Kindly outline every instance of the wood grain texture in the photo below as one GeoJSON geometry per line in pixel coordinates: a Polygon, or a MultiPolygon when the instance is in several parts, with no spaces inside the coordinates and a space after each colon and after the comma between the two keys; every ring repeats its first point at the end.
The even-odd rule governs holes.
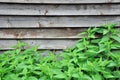
{"type": "Polygon", "coordinates": [[[84,5],[30,5],[20,4],[22,5],[18,4],[0,4],[0,15],[24,15],[29,16],[27,15],[31,16],[29,15],[34,16],[69,16],[73,15],[71,16],[86,15],[120,15],[120,4],[111,4],[105,5],[107,4],[100,4],[102,5],[98,4],[84,5]]]}
{"type": "Polygon", "coordinates": [[[25,49],[30,47],[33,46],[40,46],[39,49],[51,49],[58,50],[65,49],[74,45],[78,39],[82,37],[83,36],[78,36],[77,34],[84,31],[88,27],[97,26],[102,25],[108,23],[118,22],[117,28],[118,27],[120,26],[120,0],[0,0],[0,48],[4,50],[12,49],[14,48],[10,48],[16,44],[18,40],[28,43],[30,45],[27,47],[25,47],[25,49]],[[12,3],[10,4],[7,3],[12,3]]]}
{"type": "Polygon", "coordinates": [[[65,28],[63,29],[0,29],[0,39],[73,39],[80,38],[83,36],[78,36],[78,34],[86,30],[85,28],[82,28],[78,29],[80,28],[73,29],[69,28],[65,28]]]}
{"type": "MultiPolygon", "coordinates": [[[[69,40],[22,40],[20,41],[25,42],[29,44],[29,46],[24,48],[29,48],[33,46],[39,46],[39,49],[64,49],[68,48],[72,46],[76,43],[76,40],[71,40],[67,39],[69,40]]],[[[0,49],[5,50],[9,49],[13,49],[15,48],[10,48],[15,45],[16,45],[16,44],[18,40],[0,40],[0,49]]]]}
{"type": "Polygon", "coordinates": [[[0,28],[55,28],[62,27],[60,28],[65,27],[87,27],[98,26],[108,23],[118,22],[118,25],[116,26],[120,26],[120,16],[87,16],[71,17],[30,17],[24,16],[26,17],[20,16],[0,16],[0,28]]]}
{"type": "Polygon", "coordinates": [[[88,3],[86,4],[91,3],[119,3],[120,1],[120,0],[0,0],[0,2],[9,3],[37,3],[41,4],[39,3],[44,4],[79,4],[77,3],[81,4],[88,3]]]}

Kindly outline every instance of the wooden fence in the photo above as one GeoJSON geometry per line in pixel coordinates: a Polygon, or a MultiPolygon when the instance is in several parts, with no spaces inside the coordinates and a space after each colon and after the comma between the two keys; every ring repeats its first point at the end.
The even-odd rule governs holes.
{"type": "MultiPolygon", "coordinates": [[[[120,4],[120,0],[0,0],[0,46],[3,50],[12,49],[11,46],[15,45],[16,44],[18,40],[23,41],[31,45],[29,47],[33,45],[40,45],[39,49],[50,49],[59,50],[67,48],[75,44],[76,40],[77,40],[83,36],[78,36],[77,34],[86,30],[86,28],[94,26],[98,26],[104,24],[113,22],[117,22],[120,23],[120,4]]],[[[117,26],[118,28],[120,25],[119,23],[117,26]]]]}

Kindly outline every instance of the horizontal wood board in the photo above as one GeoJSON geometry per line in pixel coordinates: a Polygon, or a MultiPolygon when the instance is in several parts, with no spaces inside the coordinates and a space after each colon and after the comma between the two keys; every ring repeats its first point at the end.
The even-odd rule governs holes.
{"type": "Polygon", "coordinates": [[[0,2],[7,3],[31,3],[44,4],[83,4],[86,3],[84,4],[98,3],[119,3],[120,1],[120,0],[0,0],[0,2]]]}
{"type": "Polygon", "coordinates": [[[38,17],[22,16],[0,16],[0,28],[58,28],[58,27],[62,28],[66,27],[70,28],[69,27],[73,28],[78,27],[90,27],[97,26],[95,27],[109,23],[113,23],[116,22],[119,24],[116,26],[120,26],[120,16],[84,16],[72,17],[74,16],[68,17],[38,17]]]}
{"type": "Polygon", "coordinates": [[[93,4],[81,5],[83,4],[79,5],[33,5],[17,4],[0,4],[0,15],[19,15],[34,16],[69,16],[73,15],[71,16],[88,15],[120,15],[120,4],[106,4],[108,5],[104,4],[93,4]]]}
{"type": "Polygon", "coordinates": [[[77,28],[73,29],[69,28],[65,28],[63,29],[0,29],[0,39],[74,39],[83,37],[78,35],[78,34],[86,30],[85,28],[79,28],[81,29],[77,28]]]}
{"type": "MultiPolygon", "coordinates": [[[[29,46],[28,46],[23,49],[29,48],[33,46],[39,46],[38,50],[39,49],[56,49],[54,50],[58,49],[56,50],[64,49],[74,46],[74,45],[76,42],[76,40],[69,40],[71,39],[65,40],[34,40],[30,39],[32,40],[19,40],[20,41],[24,42],[29,44],[29,46]]],[[[18,41],[18,40],[5,40],[0,40],[0,49],[4,50],[13,49],[15,49],[11,47],[15,45],[16,45],[18,41]]]]}

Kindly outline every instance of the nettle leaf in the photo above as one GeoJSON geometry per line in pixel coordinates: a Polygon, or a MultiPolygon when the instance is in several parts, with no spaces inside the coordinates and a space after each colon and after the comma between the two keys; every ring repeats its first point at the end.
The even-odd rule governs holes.
{"type": "Polygon", "coordinates": [[[78,47],[78,51],[81,51],[85,49],[85,47],[83,43],[78,43],[79,44],[76,44],[77,49],[78,47]]]}
{"type": "Polygon", "coordinates": [[[105,25],[108,29],[109,30],[113,29],[117,24],[118,23],[112,23],[114,24],[109,24],[105,25]]]}
{"type": "Polygon", "coordinates": [[[96,35],[95,37],[94,33],[91,34],[87,36],[90,38],[96,38],[96,35]]]}
{"type": "Polygon", "coordinates": [[[112,44],[111,45],[111,49],[120,49],[120,43],[114,43],[112,44]]]}
{"type": "Polygon", "coordinates": [[[42,75],[44,74],[42,72],[38,70],[39,71],[32,71],[33,74],[41,76],[42,75]]]}
{"type": "Polygon", "coordinates": [[[101,43],[103,43],[107,42],[110,38],[107,36],[103,36],[105,37],[102,37],[100,42],[99,41],[99,45],[101,43]]]}
{"type": "Polygon", "coordinates": [[[92,33],[96,33],[94,32],[98,31],[98,28],[94,26],[91,30],[92,33]]]}
{"type": "Polygon", "coordinates": [[[17,49],[18,48],[22,48],[28,45],[28,44],[24,42],[18,41],[16,45],[12,47],[17,49]]]}
{"type": "Polygon", "coordinates": [[[109,34],[109,31],[105,29],[103,31],[103,35],[107,34],[108,32],[109,34]]]}
{"type": "Polygon", "coordinates": [[[95,79],[99,80],[103,80],[102,76],[98,73],[97,74],[93,74],[92,76],[92,80],[97,80],[95,79]]]}
{"type": "Polygon", "coordinates": [[[109,72],[105,71],[104,70],[103,75],[106,79],[112,79],[116,77],[111,73],[113,72],[109,72]]]}
{"type": "Polygon", "coordinates": [[[99,49],[98,53],[100,53],[106,50],[106,45],[102,44],[99,44],[99,49]]]}
{"type": "Polygon", "coordinates": [[[87,33],[88,32],[84,32],[77,34],[81,36],[82,35],[86,35],[87,33]]]}
{"type": "Polygon", "coordinates": [[[111,36],[111,38],[120,43],[120,37],[115,35],[113,36],[111,36]]]}
{"type": "Polygon", "coordinates": [[[27,68],[28,67],[25,63],[24,61],[23,63],[21,63],[16,66],[16,70],[19,71],[20,71],[27,68]]]}
{"type": "Polygon", "coordinates": [[[28,77],[27,80],[39,80],[37,78],[32,76],[33,77],[28,77]]]}
{"type": "Polygon", "coordinates": [[[98,45],[91,45],[93,44],[87,46],[89,50],[90,49],[96,51],[98,51],[99,48],[98,45]]]}
{"type": "Polygon", "coordinates": [[[21,51],[21,49],[16,49],[16,54],[19,54],[21,51]]]}
{"type": "Polygon", "coordinates": [[[22,53],[25,54],[32,54],[36,52],[38,48],[39,47],[33,47],[29,49],[27,49],[22,53]]]}
{"type": "Polygon", "coordinates": [[[24,68],[22,72],[22,74],[26,75],[28,72],[27,68],[24,68]]]}
{"type": "Polygon", "coordinates": [[[78,73],[74,73],[73,72],[72,77],[77,78],[81,77],[80,76],[78,73]]]}
{"type": "Polygon", "coordinates": [[[65,79],[67,77],[65,73],[61,73],[63,74],[56,74],[54,77],[58,79],[65,79]]]}
{"type": "Polygon", "coordinates": [[[88,57],[84,54],[79,54],[78,56],[80,57],[77,57],[81,60],[86,60],[88,57]]]}
{"type": "Polygon", "coordinates": [[[109,67],[114,67],[118,65],[116,63],[112,61],[113,62],[111,62],[106,66],[109,67]]]}
{"type": "Polygon", "coordinates": [[[98,44],[99,43],[101,39],[94,39],[90,41],[92,42],[90,43],[97,43],[98,44]]]}
{"type": "Polygon", "coordinates": [[[85,74],[83,75],[81,80],[94,80],[89,76],[91,75],[87,75],[85,74]]]}
{"type": "Polygon", "coordinates": [[[104,28],[97,28],[96,32],[102,34],[103,34],[104,28]]]}
{"type": "Polygon", "coordinates": [[[120,70],[116,70],[118,71],[114,71],[113,73],[115,77],[120,79],[120,70]]]}
{"type": "Polygon", "coordinates": [[[86,56],[93,57],[97,55],[97,51],[90,49],[86,51],[85,54],[86,56]]]}
{"type": "Polygon", "coordinates": [[[52,73],[55,74],[62,74],[64,73],[60,70],[62,69],[52,69],[52,73]]]}
{"type": "Polygon", "coordinates": [[[43,75],[45,76],[40,77],[38,80],[48,80],[50,79],[47,79],[47,76],[43,75]]]}
{"type": "Polygon", "coordinates": [[[4,77],[4,80],[23,80],[19,78],[16,74],[10,73],[8,74],[4,77]]]}
{"type": "Polygon", "coordinates": [[[82,64],[82,68],[81,69],[85,71],[91,71],[93,67],[93,65],[90,65],[92,64],[87,62],[89,61],[85,62],[86,63],[82,64]]]}
{"type": "Polygon", "coordinates": [[[108,60],[110,61],[102,59],[102,57],[101,57],[98,62],[100,66],[104,68],[108,65],[110,65],[108,64],[112,61],[108,60]]]}

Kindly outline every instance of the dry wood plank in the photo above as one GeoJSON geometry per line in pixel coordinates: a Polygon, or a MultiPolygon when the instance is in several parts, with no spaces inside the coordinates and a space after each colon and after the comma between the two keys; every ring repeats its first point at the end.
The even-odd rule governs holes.
{"type": "MultiPolygon", "coordinates": [[[[33,46],[39,46],[39,49],[64,49],[68,48],[72,46],[76,43],[76,40],[21,40],[21,41],[29,44],[29,46],[25,47],[26,48],[24,49],[29,48],[33,46]]],[[[0,40],[0,49],[4,50],[13,49],[15,48],[10,48],[15,45],[16,45],[16,44],[18,40],[0,40]]]]}
{"type": "Polygon", "coordinates": [[[0,2],[7,3],[33,3],[46,4],[79,4],[77,3],[82,4],[83,4],[86,3],[84,4],[88,3],[86,4],[91,3],[119,3],[120,1],[120,0],[0,0],[0,2]]]}
{"type": "Polygon", "coordinates": [[[0,29],[0,39],[73,39],[80,38],[83,36],[78,36],[78,34],[86,30],[85,28],[80,28],[82,29],[78,28],[73,29],[69,28],[65,28],[63,29],[0,29]]]}
{"type": "Polygon", "coordinates": [[[60,27],[84,27],[97,26],[102,25],[108,23],[118,22],[119,24],[116,26],[120,26],[120,16],[87,16],[71,17],[28,17],[24,16],[26,17],[20,16],[0,16],[0,28],[50,28],[55,27],[53,28],[57,27],[55,28],[60,27]]]}
{"type": "Polygon", "coordinates": [[[85,5],[30,5],[20,4],[22,5],[18,4],[0,4],[0,15],[25,15],[29,16],[27,15],[32,16],[69,16],[73,15],[71,16],[86,15],[120,15],[120,4],[106,4],[108,5],[104,4],[94,4],[90,5],[92,4],[88,5],[89,4],[85,5]]]}

